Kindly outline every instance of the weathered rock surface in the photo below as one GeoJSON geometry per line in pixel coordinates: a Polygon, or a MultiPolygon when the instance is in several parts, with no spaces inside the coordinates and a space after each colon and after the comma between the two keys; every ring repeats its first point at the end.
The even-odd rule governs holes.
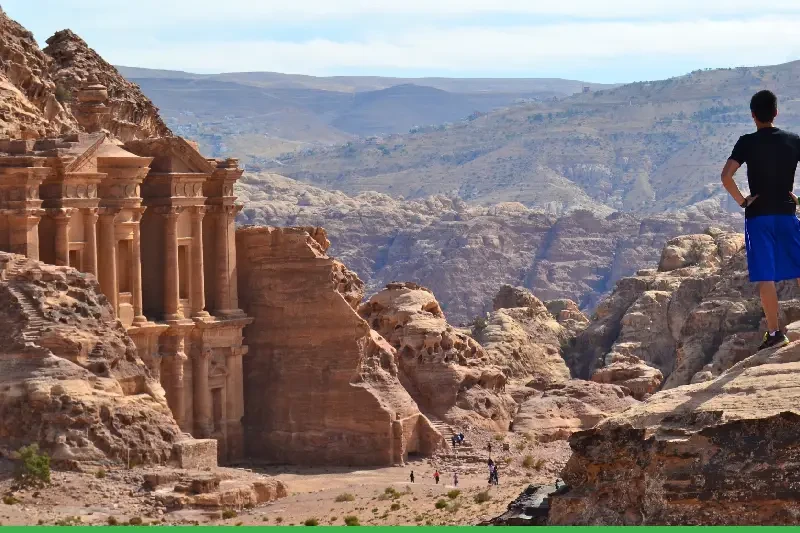
{"type": "Polygon", "coordinates": [[[106,87],[109,99],[107,112],[99,125],[123,141],[140,138],[169,135],[170,131],[159,117],[157,108],[144,96],[136,85],[125,80],[113,67],[87,46],[85,42],[69,30],[59,31],[47,41],[49,46],[41,50],[32,34],[0,10],[0,137],[23,138],[50,137],[65,133],[85,131],[88,123],[80,109],[79,90],[87,85],[90,80],[98,81],[106,87]]]}
{"type": "Polygon", "coordinates": [[[506,512],[479,525],[506,526],[547,526],[551,497],[568,489],[562,482],[559,486],[555,485],[529,485],[518,498],[509,504],[506,512]]]}
{"type": "Polygon", "coordinates": [[[635,399],[641,400],[657,391],[663,381],[663,375],[659,370],[646,364],[635,356],[616,353],[610,359],[609,364],[596,370],[590,379],[594,382],[619,385],[630,390],[635,399]]]}
{"type": "Polygon", "coordinates": [[[134,346],[103,295],[95,279],[70,268],[52,266],[11,254],[0,253],[0,319],[3,325],[0,335],[0,443],[4,454],[34,442],[49,452],[55,461],[70,464],[75,462],[160,463],[170,460],[175,445],[184,438],[169,410],[163,390],[138,357],[134,346]]]}
{"type": "Polygon", "coordinates": [[[800,509],[797,498],[798,458],[797,442],[800,438],[800,343],[794,342],[778,350],[765,350],[738,363],[711,381],[660,391],[645,402],[602,422],[593,429],[575,434],[570,441],[573,454],[563,472],[564,479],[572,489],[551,501],[550,524],[748,524],[753,525],[796,524],[800,509]]]}
{"type": "Polygon", "coordinates": [[[533,379],[543,384],[562,383],[570,378],[570,373],[560,353],[561,347],[574,333],[561,325],[542,302],[525,288],[505,286],[500,289],[493,302],[494,311],[488,314],[485,320],[473,325],[472,334],[484,349],[491,363],[501,368],[507,377],[533,379]]]}
{"type": "Polygon", "coordinates": [[[196,508],[225,509],[240,509],[257,505],[276,500],[288,496],[287,487],[282,481],[256,474],[239,471],[233,476],[230,471],[224,470],[203,471],[160,469],[144,473],[144,488],[153,492],[155,500],[161,502],[167,509],[196,508]]]}
{"type": "Polygon", "coordinates": [[[16,138],[33,138],[43,136],[51,136],[77,128],[77,123],[70,113],[63,108],[56,97],[56,85],[50,76],[50,58],[40,50],[32,34],[0,10],[0,83],[0,136],[16,138]]]}
{"type": "Polygon", "coordinates": [[[396,349],[400,380],[423,411],[454,424],[468,423],[488,428],[506,430],[516,407],[514,400],[504,392],[507,377],[499,367],[492,365],[485,351],[474,339],[454,329],[447,321],[433,293],[428,289],[412,283],[392,283],[359,307],[359,314],[396,349]]]}
{"type": "MultiPolygon", "coordinates": [[[[589,326],[577,336],[575,345],[567,350],[565,357],[575,377],[588,378],[594,375],[598,381],[630,385],[641,396],[656,385],[657,376],[640,365],[644,364],[658,370],[664,377],[663,388],[677,387],[697,380],[713,378],[753,352],[759,344],[763,313],[756,293],[757,287],[748,280],[743,235],[710,229],[706,233],[680,237],[670,240],[664,249],[658,269],[639,271],[636,276],[620,280],[612,294],[599,305],[589,326]]],[[[782,325],[800,318],[797,283],[783,281],[779,286],[782,325]]]]}
{"type": "Polygon", "coordinates": [[[433,290],[452,324],[466,324],[492,310],[489,303],[502,284],[526,286],[541,299],[570,298],[582,309],[591,309],[623,276],[629,276],[644,265],[656,264],[665,241],[678,235],[703,232],[710,224],[740,226],[740,215],[701,209],[644,218],[621,213],[574,211],[559,216],[513,203],[485,206],[470,204],[461,199],[441,195],[415,200],[396,199],[384,194],[366,192],[350,197],[340,192],[327,191],[274,174],[248,172],[237,185],[237,194],[246,206],[238,218],[239,223],[281,226],[324,226],[330,233],[333,253],[364,279],[367,293],[376,292],[394,280],[413,280],[433,290]]]}
{"type": "Polygon", "coordinates": [[[638,403],[631,395],[629,391],[621,387],[580,380],[571,380],[559,385],[553,385],[544,390],[529,397],[522,403],[514,419],[513,426],[514,432],[529,434],[540,442],[568,439],[574,432],[590,428],[599,422],[638,403]]]}
{"type": "Polygon", "coordinates": [[[287,463],[353,465],[395,464],[403,462],[409,453],[431,454],[444,441],[400,383],[396,351],[360,317],[354,309],[361,300],[362,284],[355,274],[325,254],[328,243],[324,230],[317,228],[284,228],[250,227],[237,230],[237,261],[240,304],[256,321],[245,330],[250,351],[244,361],[245,429],[246,451],[250,457],[287,463]]]}
{"type": "Polygon", "coordinates": [[[107,105],[109,112],[99,125],[122,141],[167,136],[172,134],[159,115],[158,110],[154,105],[141,91],[137,85],[128,81],[111,65],[92,49],[78,36],[68,29],[57,32],[47,40],[47,47],[43,50],[52,60],[50,67],[51,76],[56,85],[71,95],[67,106],[80,123],[84,122],[80,105],[80,91],[88,82],[98,83],[104,86],[108,95],[107,105]]]}

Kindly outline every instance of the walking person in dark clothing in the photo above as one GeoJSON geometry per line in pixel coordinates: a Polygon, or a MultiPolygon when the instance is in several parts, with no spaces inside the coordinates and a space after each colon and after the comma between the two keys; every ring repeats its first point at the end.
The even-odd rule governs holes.
{"type": "Polygon", "coordinates": [[[773,123],[778,113],[776,96],[771,91],[761,90],[753,96],[750,103],[751,114],[757,128],[755,132],[740,137],[723,169],[721,177],[723,185],[736,202],[745,210],[745,241],[750,282],[757,282],[768,329],[759,350],[788,344],[788,339],[779,328],[776,281],[800,278],[800,222],[796,216],[797,199],[793,194],[794,176],[800,156],[800,136],[776,128],[773,123]],[[744,197],[734,180],[734,174],[746,162],[749,195],[744,197]]]}
{"type": "Polygon", "coordinates": [[[415,478],[413,470],[412,470],[410,474],[410,482],[413,483],[415,482],[415,478]]]}

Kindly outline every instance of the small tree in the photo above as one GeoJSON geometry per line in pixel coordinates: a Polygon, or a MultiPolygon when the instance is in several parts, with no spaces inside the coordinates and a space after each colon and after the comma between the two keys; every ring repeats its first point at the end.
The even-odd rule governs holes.
{"type": "Polygon", "coordinates": [[[16,468],[15,477],[16,481],[23,486],[32,487],[41,487],[50,483],[50,457],[45,453],[39,453],[39,446],[35,443],[28,446],[21,447],[14,455],[13,458],[18,461],[16,468]]]}

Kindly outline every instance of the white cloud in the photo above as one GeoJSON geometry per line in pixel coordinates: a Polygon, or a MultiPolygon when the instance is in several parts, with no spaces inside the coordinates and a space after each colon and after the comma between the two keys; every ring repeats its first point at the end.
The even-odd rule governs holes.
{"type": "MultiPolygon", "coordinates": [[[[767,8],[771,13],[800,14],[800,3],[796,0],[769,0],[768,4],[751,0],[460,0],[272,0],[141,0],[134,2],[122,2],[103,0],[69,0],[69,10],[80,10],[92,18],[85,22],[110,27],[152,27],[177,26],[194,21],[225,23],[298,21],[342,17],[353,18],[381,15],[417,15],[429,17],[474,16],[489,14],[571,17],[603,20],[650,19],[686,20],[700,18],[723,18],[752,17],[764,14],[767,8]]],[[[42,6],[45,11],[59,11],[65,8],[64,0],[36,0],[36,5],[42,6]]],[[[4,5],[14,8],[32,0],[5,0],[4,5]]]]}
{"type": "Polygon", "coordinates": [[[298,43],[274,41],[223,42],[206,41],[155,44],[148,47],[117,40],[99,51],[110,61],[117,64],[155,68],[176,68],[200,72],[243,71],[273,71],[322,75],[335,71],[361,69],[424,69],[442,71],[518,71],[527,75],[568,62],[577,65],[589,65],[598,61],[641,58],[656,62],[674,58],[702,59],[707,66],[780,63],[789,60],[789,53],[800,49],[800,15],[721,21],[637,22],[591,22],[503,28],[426,28],[389,35],[372,35],[366,39],[340,42],[316,39],[298,43]]]}

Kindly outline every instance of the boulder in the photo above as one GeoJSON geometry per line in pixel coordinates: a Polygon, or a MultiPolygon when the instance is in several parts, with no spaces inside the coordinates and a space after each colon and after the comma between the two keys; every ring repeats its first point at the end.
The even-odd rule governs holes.
{"type": "Polygon", "coordinates": [[[549,519],[552,525],[578,524],[759,525],[796,525],[800,510],[797,494],[798,462],[797,445],[800,433],[800,341],[779,349],[764,350],[737,363],[713,379],[658,392],[644,402],[601,422],[592,429],[574,434],[569,441],[574,452],[562,474],[571,491],[552,499],[549,519]]]}

